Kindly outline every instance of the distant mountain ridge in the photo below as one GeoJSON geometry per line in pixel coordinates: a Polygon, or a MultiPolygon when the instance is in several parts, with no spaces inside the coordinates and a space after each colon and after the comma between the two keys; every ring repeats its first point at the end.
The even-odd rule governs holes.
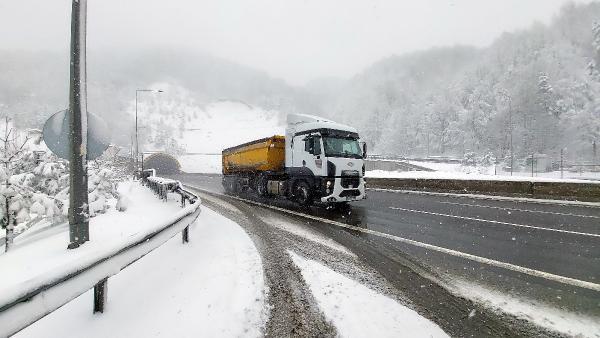
{"type": "MultiPolygon", "coordinates": [[[[373,151],[381,154],[463,156],[472,154],[503,160],[512,155],[522,158],[533,152],[544,153],[556,158],[562,148],[568,158],[595,161],[599,155],[594,153],[594,142],[600,145],[600,65],[600,25],[593,24],[600,19],[600,2],[566,5],[549,25],[533,24],[529,29],[503,34],[485,49],[466,46],[443,47],[384,58],[349,80],[333,79],[317,79],[302,87],[291,86],[260,71],[199,52],[161,48],[132,51],[88,51],[89,109],[111,121],[119,121],[114,126],[115,141],[129,145],[132,130],[135,89],[144,88],[162,83],[185,89],[187,98],[193,98],[194,104],[201,107],[221,99],[242,101],[252,106],[282,114],[298,112],[324,116],[357,127],[373,151]]],[[[28,127],[38,127],[51,114],[65,107],[67,102],[68,66],[67,53],[0,51],[0,114],[10,113],[18,124],[28,127]]],[[[139,101],[158,100],[154,95],[142,94],[139,101]]]]}

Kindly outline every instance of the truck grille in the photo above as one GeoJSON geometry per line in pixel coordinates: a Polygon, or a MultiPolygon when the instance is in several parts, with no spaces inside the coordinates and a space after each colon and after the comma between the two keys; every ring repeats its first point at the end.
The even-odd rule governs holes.
{"type": "Polygon", "coordinates": [[[351,187],[356,188],[358,187],[360,183],[360,179],[358,171],[352,170],[346,170],[342,171],[341,183],[342,187],[347,188],[351,187]]]}
{"type": "Polygon", "coordinates": [[[355,197],[360,195],[360,191],[357,189],[351,189],[349,190],[344,190],[340,193],[340,197],[354,196],[355,197]]]}

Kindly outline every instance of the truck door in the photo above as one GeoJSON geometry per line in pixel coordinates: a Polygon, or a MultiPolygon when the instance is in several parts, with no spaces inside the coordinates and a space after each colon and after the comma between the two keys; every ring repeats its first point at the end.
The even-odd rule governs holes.
{"type": "Polygon", "coordinates": [[[305,138],[305,147],[304,151],[307,157],[305,166],[311,170],[315,176],[323,176],[323,158],[322,143],[321,136],[317,134],[313,134],[305,138]]]}
{"type": "Polygon", "coordinates": [[[321,176],[323,175],[323,164],[327,162],[323,158],[322,143],[321,136],[317,134],[313,134],[311,135],[300,135],[294,137],[294,144],[292,150],[293,154],[292,159],[294,169],[293,170],[294,173],[302,175],[321,176]]]}

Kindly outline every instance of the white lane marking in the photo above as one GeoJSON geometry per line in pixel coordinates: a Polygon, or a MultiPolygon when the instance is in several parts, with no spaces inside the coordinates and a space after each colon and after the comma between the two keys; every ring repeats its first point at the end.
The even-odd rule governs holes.
{"type": "MultiPolygon", "coordinates": [[[[364,228],[354,226],[339,222],[302,213],[257,202],[233,196],[220,193],[214,193],[216,194],[248,203],[263,207],[272,209],[297,216],[306,218],[348,229],[361,232],[407,244],[458,257],[476,262],[517,272],[565,284],[600,292],[600,284],[585,281],[541,271],[508,263],[466,253],[421,242],[364,228]]],[[[196,187],[185,185],[194,189],[212,193],[211,191],[196,187]]]]}
{"type": "Polygon", "coordinates": [[[396,193],[426,195],[436,196],[468,198],[475,199],[501,201],[522,202],[549,205],[553,205],[572,206],[594,208],[600,208],[600,203],[596,202],[589,202],[548,199],[539,199],[520,197],[499,196],[476,194],[448,193],[424,191],[405,190],[376,188],[367,188],[367,190],[394,193],[396,193]]]}
{"type": "Polygon", "coordinates": [[[467,220],[471,220],[489,223],[505,225],[528,228],[539,230],[550,231],[570,234],[586,236],[593,237],[599,237],[600,239],[600,234],[587,233],[574,231],[551,228],[540,227],[536,226],[512,223],[492,220],[483,219],[471,217],[461,216],[439,213],[431,212],[420,210],[409,209],[396,207],[389,207],[390,209],[424,214],[439,216],[461,219],[467,220]]]}
{"type": "Polygon", "coordinates": [[[589,218],[600,219],[600,216],[584,215],[568,213],[555,212],[547,211],[533,210],[514,208],[491,206],[482,205],[465,203],[447,202],[437,202],[437,203],[444,204],[473,207],[486,208],[523,212],[538,213],[557,215],[566,216],[589,218]]]}

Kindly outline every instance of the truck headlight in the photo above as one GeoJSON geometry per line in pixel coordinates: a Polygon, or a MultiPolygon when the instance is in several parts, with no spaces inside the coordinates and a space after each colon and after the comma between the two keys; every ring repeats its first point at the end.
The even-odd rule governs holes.
{"type": "Polygon", "coordinates": [[[332,192],[334,185],[334,179],[325,179],[324,184],[324,186],[326,194],[330,194],[332,192]]]}

